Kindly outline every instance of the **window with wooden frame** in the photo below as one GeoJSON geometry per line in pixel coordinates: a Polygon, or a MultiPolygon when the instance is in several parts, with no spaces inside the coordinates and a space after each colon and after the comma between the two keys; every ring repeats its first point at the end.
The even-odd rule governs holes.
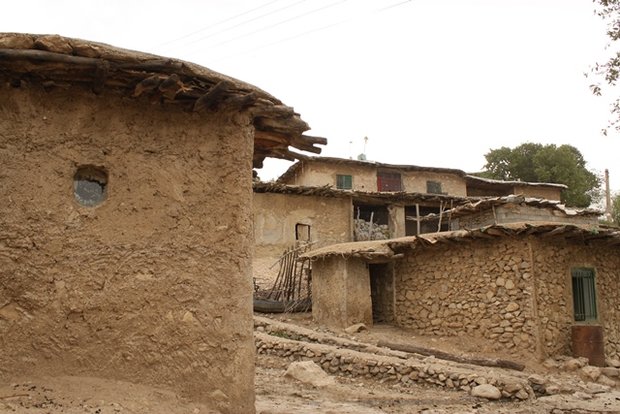
{"type": "Polygon", "coordinates": [[[339,189],[352,189],[352,176],[350,175],[345,175],[337,174],[336,177],[336,188],[339,189]]]}
{"type": "Polygon", "coordinates": [[[397,192],[402,191],[402,186],[401,175],[399,172],[387,171],[377,171],[377,185],[378,191],[383,192],[397,192]]]}
{"type": "Polygon", "coordinates": [[[426,192],[430,194],[443,194],[442,190],[442,186],[441,182],[436,181],[432,181],[428,180],[430,181],[426,181],[426,192]]]}
{"type": "Polygon", "coordinates": [[[574,317],[574,321],[592,321],[597,319],[596,293],[595,284],[595,276],[594,269],[590,268],[571,268],[574,317]]]}

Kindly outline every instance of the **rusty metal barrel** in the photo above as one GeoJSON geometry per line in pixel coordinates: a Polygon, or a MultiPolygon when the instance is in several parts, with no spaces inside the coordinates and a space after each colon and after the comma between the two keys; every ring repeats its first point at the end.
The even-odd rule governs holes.
{"type": "Polygon", "coordinates": [[[604,343],[603,336],[603,328],[599,325],[572,325],[572,341],[573,355],[576,357],[587,357],[590,365],[601,367],[605,365],[604,343]]]}

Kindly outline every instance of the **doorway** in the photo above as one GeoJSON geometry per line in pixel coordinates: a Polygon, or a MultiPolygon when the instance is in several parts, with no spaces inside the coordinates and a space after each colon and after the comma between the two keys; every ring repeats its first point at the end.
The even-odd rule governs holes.
{"type": "Polygon", "coordinates": [[[373,323],[388,323],[393,321],[394,311],[393,266],[388,263],[383,263],[379,264],[368,264],[370,279],[371,295],[372,313],[373,323]]]}

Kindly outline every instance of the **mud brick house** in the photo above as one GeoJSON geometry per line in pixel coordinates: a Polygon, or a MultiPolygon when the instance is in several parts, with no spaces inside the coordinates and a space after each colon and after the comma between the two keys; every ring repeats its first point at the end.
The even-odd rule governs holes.
{"type": "Polygon", "coordinates": [[[260,167],[265,156],[295,158],[289,147],[318,152],[325,140],[302,135],[308,127],[292,109],[258,88],[190,63],[116,48],[107,45],[56,36],[0,34],[0,262],[0,380],[26,375],[83,375],[113,378],[169,387],[227,413],[254,413],[251,258],[252,242],[252,167],[260,167]]]}
{"type": "Polygon", "coordinates": [[[542,198],[553,201],[560,201],[561,191],[567,187],[562,184],[491,180],[468,175],[464,171],[456,169],[387,164],[369,161],[324,157],[307,157],[292,165],[276,182],[283,184],[310,187],[330,186],[343,191],[351,191],[356,194],[369,193],[383,193],[395,195],[386,197],[380,202],[367,202],[359,197],[354,202],[354,213],[359,225],[368,227],[365,223],[371,222],[384,228],[385,238],[408,236],[450,229],[449,225],[442,213],[461,204],[466,197],[494,197],[512,195],[521,195],[532,198],[542,198]],[[404,221],[404,226],[396,232],[387,232],[391,215],[394,221],[404,221]],[[406,201],[397,194],[433,195],[437,197],[411,197],[406,201]]]}
{"type": "Polygon", "coordinates": [[[562,184],[493,180],[470,175],[461,170],[455,169],[406,165],[396,165],[363,160],[356,160],[328,157],[306,157],[291,166],[278,180],[279,183],[306,186],[320,186],[329,185],[339,189],[372,192],[396,192],[441,194],[462,197],[473,197],[519,195],[528,197],[560,201],[561,191],[568,188],[562,184]]]}
{"type": "MultiPolygon", "coordinates": [[[[567,212],[559,203],[561,191],[567,186],[559,184],[512,182],[484,179],[468,175],[461,170],[403,165],[395,165],[364,161],[324,157],[307,157],[293,165],[274,183],[254,183],[255,276],[260,282],[272,280],[278,269],[274,264],[286,248],[300,241],[311,241],[314,249],[336,243],[394,238],[470,227],[480,223],[488,224],[502,222],[523,221],[527,210],[530,219],[553,221],[555,216],[549,212],[556,209],[559,221],[567,212]],[[515,198],[501,197],[509,194],[521,194],[515,198]],[[491,195],[495,200],[478,201],[491,195]],[[533,199],[542,195],[546,200],[533,199]]],[[[582,223],[596,222],[596,213],[586,219],[580,215],[582,223]]]]}
{"type": "MultiPolygon", "coordinates": [[[[440,194],[375,192],[336,189],[328,186],[319,187],[281,184],[277,183],[255,183],[253,216],[254,224],[254,276],[262,288],[268,286],[278,272],[278,267],[274,265],[286,249],[295,244],[310,242],[313,249],[335,244],[359,240],[395,238],[407,235],[407,224],[403,205],[458,205],[469,202],[468,198],[440,194]],[[373,224],[368,221],[372,216],[373,224]]],[[[432,216],[425,219],[420,217],[421,230],[437,232],[439,222],[439,216],[432,216]]],[[[447,226],[448,221],[444,218],[443,225],[447,226]]]]}
{"type": "Polygon", "coordinates": [[[620,234],[618,230],[589,225],[538,222],[526,223],[494,224],[473,229],[444,232],[390,240],[340,244],[315,250],[305,255],[313,259],[313,316],[318,322],[335,327],[344,327],[354,323],[384,322],[408,328],[425,335],[476,337],[487,340],[496,347],[509,352],[534,354],[540,357],[571,353],[571,326],[578,324],[596,324],[602,326],[604,334],[604,352],[609,357],[619,357],[620,350],[620,234]]]}

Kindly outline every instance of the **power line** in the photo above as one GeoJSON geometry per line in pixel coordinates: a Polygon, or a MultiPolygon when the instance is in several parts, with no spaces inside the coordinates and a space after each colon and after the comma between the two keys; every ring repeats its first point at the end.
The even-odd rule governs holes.
{"type": "MultiPolygon", "coordinates": [[[[344,20],[320,27],[303,32],[271,43],[256,47],[254,47],[250,50],[233,55],[228,56],[221,59],[216,59],[211,63],[217,63],[217,62],[229,59],[247,54],[248,52],[252,52],[266,48],[298,38],[317,32],[331,28],[357,19],[356,17],[352,17],[344,20]]],[[[413,0],[405,0],[400,2],[381,8],[372,11],[373,14],[378,14],[382,12],[402,5],[410,2],[413,0]]]]}
{"type": "Polygon", "coordinates": [[[238,40],[252,35],[264,31],[269,30],[273,28],[289,22],[323,10],[334,7],[349,0],[342,0],[335,3],[330,4],[310,11],[284,20],[271,25],[239,36],[219,43],[212,46],[212,47],[216,47],[238,40]]]}
{"type": "Polygon", "coordinates": [[[243,25],[260,19],[286,9],[290,8],[308,0],[300,0],[294,3],[275,10],[268,13],[263,14],[254,18],[246,20],[215,33],[205,36],[185,44],[184,46],[188,46],[209,38],[215,36],[233,29],[243,25]]]}
{"type": "Polygon", "coordinates": [[[281,0],[273,0],[269,2],[262,5],[233,16],[205,27],[199,29],[195,31],[177,38],[167,41],[159,45],[160,48],[164,46],[187,38],[204,31],[228,22],[242,16],[249,14],[253,12],[261,9],[281,0]]]}

